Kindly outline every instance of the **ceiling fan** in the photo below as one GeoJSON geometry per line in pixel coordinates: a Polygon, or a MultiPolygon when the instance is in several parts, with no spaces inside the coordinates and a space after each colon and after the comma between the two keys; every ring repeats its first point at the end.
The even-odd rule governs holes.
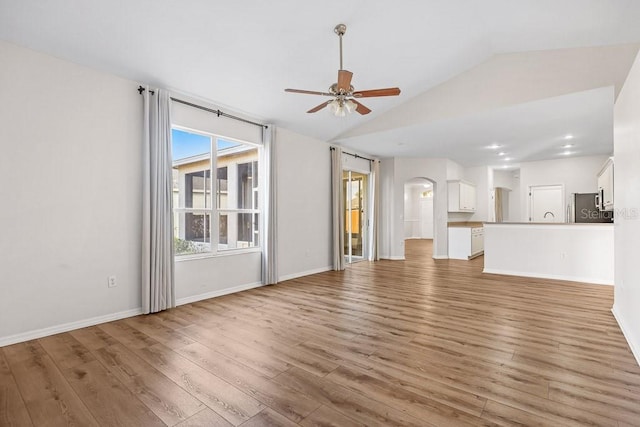
{"type": "Polygon", "coordinates": [[[370,109],[354,98],[360,98],[390,96],[396,96],[400,94],[400,89],[396,87],[392,88],[375,89],[371,90],[355,91],[351,83],[353,73],[347,70],[343,69],[342,46],[342,38],[346,31],[346,25],[342,24],[338,24],[333,30],[340,38],[340,67],[337,82],[332,84],[326,92],[313,91],[296,89],[285,89],[286,92],[326,96],[333,98],[307,111],[307,113],[314,113],[328,106],[333,115],[343,117],[355,110],[362,115],[370,113],[370,109]]]}

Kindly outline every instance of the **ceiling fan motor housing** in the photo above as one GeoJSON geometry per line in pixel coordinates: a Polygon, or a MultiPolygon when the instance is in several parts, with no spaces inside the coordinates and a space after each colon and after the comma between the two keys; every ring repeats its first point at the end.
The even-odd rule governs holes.
{"type": "Polygon", "coordinates": [[[338,85],[339,84],[335,83],[330,86],[329,91],[332,94],[338,96],[352,96],[353,90],[354,92],[354,87],[350,84],[348,91],[347,91],[343,89],[338,89],[338,85]]]}

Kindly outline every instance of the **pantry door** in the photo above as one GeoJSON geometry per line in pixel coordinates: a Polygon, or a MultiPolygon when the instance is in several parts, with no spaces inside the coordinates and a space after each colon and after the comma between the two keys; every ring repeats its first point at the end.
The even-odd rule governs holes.
{"type": "Polygon", "coordinates": [[[564,189],[562,185],[549,185],[545,186],[531,186],[529,194],[530,198],[530,210],[529,221],[534,223],[549,222],[565,222],[565,214],[564,189]]]}

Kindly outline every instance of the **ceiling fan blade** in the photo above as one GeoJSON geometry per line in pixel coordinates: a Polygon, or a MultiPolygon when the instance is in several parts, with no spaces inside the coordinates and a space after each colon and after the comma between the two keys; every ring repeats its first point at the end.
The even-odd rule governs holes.
{"type": "Polygon", "coordinates": [[[307,113],[314,113],[326,107],[331,101],[332,100],[324,102],[323,103],[309,110],[307,113]]]}
{"type": "Polygon", "coordinates": [[[345,92],[349,92],[350,87],[353,74],[353,73],[347,70],[339,70],[338,73],[337,89],[340,90],[344,90],[345,92]]]}
{"type": "Polygon", "coordinates": [[[325,92],[313,91],[304,90],[296,89],[285,89],[285,92],[297,93],[314,95],[333,96],[335,96],[333,94],[325,92]]]}
{"type": "Polygon", "coordinates": [[[370,109],[354,99],[350,99],[357,105],[356,110],[357,112],[362,115],[365,115],[371,112],[371,110],[370,109]]]}
{"type": "Polygon", "coordinates": [[[396,96],[400,94],[400,89],[396,87],[397,88],[389,88],[369,90],[359,91],[353,93],[353,96],[358,98],[365,97],[373,97],[392,96],[396,96]]]}

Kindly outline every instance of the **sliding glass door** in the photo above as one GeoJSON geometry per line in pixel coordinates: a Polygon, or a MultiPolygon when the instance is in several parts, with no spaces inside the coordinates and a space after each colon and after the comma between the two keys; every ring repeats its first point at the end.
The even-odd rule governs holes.
{"type": "Polygon", "coordinates": [[[344,250],[346,263],[350,263],[366,259],[366,246],[368,220],[366,210],[367,202],[368,174],[345,170],[343,173],[343,192],[345,199],[345,225],[344,223],[345,245],[344,250]]]}

